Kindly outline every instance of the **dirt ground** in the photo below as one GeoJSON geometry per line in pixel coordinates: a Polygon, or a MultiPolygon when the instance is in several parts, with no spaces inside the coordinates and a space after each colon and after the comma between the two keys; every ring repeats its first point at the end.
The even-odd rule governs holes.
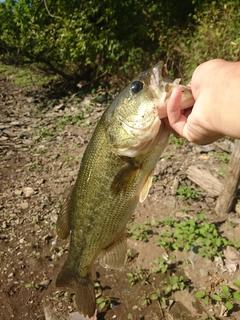
{"type": "MultiPolygon", "coordinates": [[[[0,262],[0,320],[21,319],[37,320],[72,319],[75,311],[74,294],[55,287],[56,277],[66,258],[69,240],[64,241],[56,238],[55,226],[61,203],[67,195],[76,178],[83,153],[96,123],[111,98],[99,91],[92,95],[81,96],[70,92],[62,95],[52,94],[50,88],[24,88],[16,87],[6,79],[0,79],[0,262]]],[[[153,185],[145,202],[139,205],[129,226],[129,258],[123,270],[103,269],[96,261],[93,274],[96,280],[96,293],[99,303],[98,319],[139,319],[143,320],[172,319],[182,320],[211,319],[240,319],[240,305],[235,300],[230,311],[226,310],[226,299],[205,301],[193,295],[197,292],[205,292],[207,296],[220,295],[222,285],[226,284],[232,292],[240,291],[235,284],[234,280],[240,280],[239,266],[240,262],[239,251],[233,246],[220,248],[220,257],[208,259],[197,254],[193,248],[189,251],[168,249],[155,245],[159,234],[167,227],[162,221],[167,217],[174,218],[178,221],[186,221],[197,218],[197,214],[203,211],[209,223],[214,223],[220,236],[231,240],[236,244],[240,239],[240,220],[239,204],[230,214],[219,217],[214,213],[216,198],[211,196],[187,179],[186,172],[188,166],[194,164],[207,170],[221,181],[227,166],[227,155],[216,143],[205,149],[172,138],[158,164],[153,185]],[[193,196],[182,199],[175,193],[184,184],[198,192],[198,198],[192,200],[193,196]],[[162,258],[168,270],[164,273],[152,271],[156,266],[155,260],[162,258]],[[168,279],[175,276],[178,284],[171,287],[168,293],[162,291],[166,286],[168,279]],[[139,238],[140,229],[134,229],[134,225],[145,227],[145,235],[139,238]],[[160,290],[160,294],[157,298],[152,295],[160,290]]]]}

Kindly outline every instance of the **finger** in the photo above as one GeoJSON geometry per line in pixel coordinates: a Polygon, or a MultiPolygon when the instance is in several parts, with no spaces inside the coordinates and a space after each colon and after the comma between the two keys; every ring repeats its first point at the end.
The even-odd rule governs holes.
{"type": "Polygon", "coordinates": [[[173,129],[170,125],[169,122],[168,118],[166,117],[163,119],[162,120],[167,128],[168,128],[171,133],[175,135],[174,136],[177,138],[180,138],[181,136],[174,130],[173,129]]]}
{"type": "Polygon", "coordinates": [[[171,96],[167,104],[167,114],[169,122],[170,125],[175,132],[181,136],[183,136],[184,128],[187,122],[187,119],[185,115],[181,113],[180,103],[181,101],[181,91],[179,88],[175,88],[173,91],[171,96]]]}

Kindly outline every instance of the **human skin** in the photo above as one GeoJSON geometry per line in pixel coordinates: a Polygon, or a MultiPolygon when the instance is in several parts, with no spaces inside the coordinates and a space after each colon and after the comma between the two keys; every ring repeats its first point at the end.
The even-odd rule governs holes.
{"type": "Polygon", "coordinates": [[[169,128],[177,135],[185,138],[191,142],[199,144],[208,144],[213,142],[226,135],[235,138],[240,139],[240,62],[229,62],[219,59],[214,59],[206,62],[198,66],[194,72],[190,84],[193,96],[195,101],[194,105],[186,105],[184,110],[180,109],[181,91],[178,87],[174,89],[166,105],[167,111],[167,117],[164,121],[169,128]]]}

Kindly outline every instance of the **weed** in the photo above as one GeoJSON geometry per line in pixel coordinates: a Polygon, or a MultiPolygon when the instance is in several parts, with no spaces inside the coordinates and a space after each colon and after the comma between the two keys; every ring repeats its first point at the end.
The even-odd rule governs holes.
{"type": "Polygon", "coordinates": [[[68,166],[73,162],[77,162],[78,160],[78,158],[76,157],[74,157],[70,155],[64,155],[63,158],[63,167],[68,166]]]}
{"type": "Polygon", "coordinates": [[[163,223],[169,227],[159,234],[159,238],[157,239],[156,244],[170,250],[183,250],[187,251],[191,250],[196,249],[197,253],[202,256],[208,258],[215,256],[220,256],[219,252],[224,246],[233,244],[232,241],[222,237],[219,235],[215,224],[207,222],[209,221],[204,218],[204,213],[198,214],[197,219],[190,219],[186,220],[178,221],[174,218],[167,218],[163,223]]]}
{"type": "Polygon", "coordinates": [[[226,168],[221,168],[217,170],[217,172],[220,176],[224,177],[226,173],[226,168]]]}
{"type": "Polygon", "coordinates": [[[55,292],[55,299],[57,300],[61,297],[66,298],[68,296],[68,292],[66,291],[60,290],[62,291],[58,290],[56,291],[55,292]]]}
{"type": "Polygon", "coordinates": [[[199,192],[202,190],[200,188],[196,189],[192,188],[194,187],[188,186],[184,183],[186,182],[181,182],[181,186],[176,190],[176,192],[179,196],[180,200],[185,199],[191,200],[198,199],[200,198],[199,192]]]}
{"type": "Polygon", "coordinates": [[[224,162],[224,163],[228,163],[229,161],[230,156],[229,153],[224,152],[220,152],[219,155],[220,160],[224,162]]]}
{"type": "Polygon", "coordinates": [[[38,132],[38,136],[45,137],[50,137],[54,136],[54,132],[52,130],[45,128],[41,128],[43,129],[39,129],[38,132]]]}
{"type": "Polygon", "coordinates": [[[35,255],[36,259],[40,259],[41,255],[40,252],[37,252],[35,255]]]}
{"type": "Polygon", "coordinates": [[[154,268],[153,267],[152,272],[157,273],[161,272],[162,273],[164,274],[167,270],[168,266],[168,262],[172,260],[172,257],[168,256],[168,261],[164,260],[166,259],[160,258],[155,260],[155,262],[157,265],[158,266],[154,268]]]}
{"type": "Polygon", "coordinates": [[[129,278],[129,282],[130,286],[132,286],[138,282],[141,282],[141,284],[146,284],[150,283],[148,281],[149,274],[148,276],[148,271],[140,268],[139,269],[138,267],[137,272],[133,273],[132,272],[126,273],[127,277],[129,278]]]}
{"type": "Polygon", "coordinates": [[[220,152],[210,151],[210,154],[215,158],[225,163],[226,164],[228,163],[230,158],[230,154],[226,152],[220,152]]]}
{"type": "Polygon", "coordinates": [[[169,140],[169,144],[173,144],[177,147],[179,147],[183,145],[186,145],[187,144],[187,140],[183,138],[177,138],[172,134],[171,133],[169,140]]]}
{"type": "Polygon", "coordinates": [[[171,276],[167,278],[167,280],[162,282],[162,284],[166,286],[162,292],[159,288],[156,289],[152,292],[148,294],[144,294],[142,298],[142,305],[147,306],[151,304],[152,304],[152,302],[157,300],[164,307],[167,305],[166,300],[166,296],[170,295],[174,292],[179,290],[183,290],[185,286],[182,276],[171,276]]]}
{"type": "Polygon", "coordinates": [[[99,298],[98,297],[96,301],[98,304],[98,309],[101,310],[105,307],[109,308],[107,309],[112,309],[115,304],[114,303],[111,299],[112,298],[108,298],[100,297],[99,298]]]}
{"type": "Polygon", "coordinates": [[[84,113],[82,112],[79,113],[75,115],[72,115],[66,116],[62,118],[57,121],[56,126],[58,126],[62,128],[67,125],[75,125],[75,124],[79,126],[83,124],[84,120],[84,113]]]}
{"type": "MultiPolygon", "coordinates": [[[[210,290],[198,291],[193,295],[197,298],[203,299],[206,305],[218,302],[220,302],[226,307],[228,311],[232,310],[234,306],[234,304],[239,304],[240,300],[240,291],[235,291],[229,287],[225,284],[221,284],[221,289],[219,293],[208,291],[210,290]]],[[[235,279],[234,283],[240,290],[240,281],[235,279]]]]}
{"type": "Polygon", "coordinates": [[[168,280],[161,282],[166,285],[166,288],[164,290],[164,294],[167,295],[168,295],[174,292],[179,290],[182,291],[185,287],[183,276],[171,276],[166,279],[168,280]]]}
{"type": "Polygon", "coordinates": [[[189,209],[189,206],[185,206],[185,207],[179,209],[185,214],[187,214],[189,209]]]}
{"type": "Polygon", "coordinates": [[[136,223],[133,223],[129,226],[128,231],[128,236],[130,236],[137,240],[146,242],[148,241],[148,237],[151,232],[153,231],[149,230],[149,222],[145,222],[141,225],[137,225],[136,223]]]}

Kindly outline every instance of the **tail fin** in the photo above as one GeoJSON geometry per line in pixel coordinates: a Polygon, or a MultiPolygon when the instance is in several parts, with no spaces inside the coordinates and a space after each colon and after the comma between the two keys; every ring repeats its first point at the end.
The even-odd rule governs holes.
{"type": "Polygon", "coordinates": [[[74,290],[75,294],[76,302],[77,307],[79,312],[90,318],[94,315],[96,307],[96,302],[95,298],[94,285],[92,279],[91,281],[91,276],[83,278],[79,277],[75,272],[66,266],[64,266],[62,270],[58,275],[56,281],[56,287],[69,287],[74,290]]]}

